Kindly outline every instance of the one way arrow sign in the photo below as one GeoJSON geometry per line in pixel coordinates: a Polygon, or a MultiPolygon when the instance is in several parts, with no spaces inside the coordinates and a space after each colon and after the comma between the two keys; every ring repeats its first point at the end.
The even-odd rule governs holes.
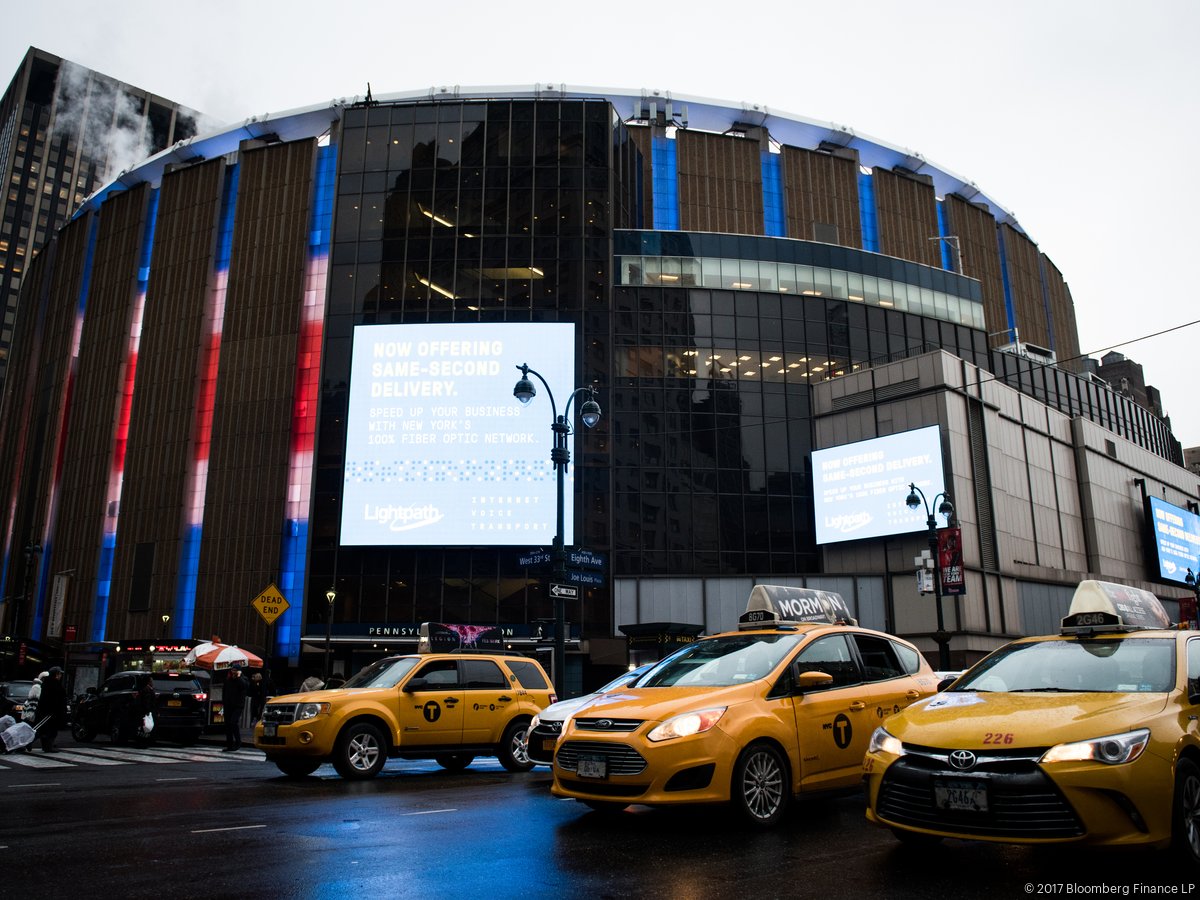
{"type": "Polygon", "coordinates": [[[575,586],[562,584],[552,583],[550,587],[550,592],[553,597],[561,597],[565,599],[577,599],[579,595],[579,589],[575,586]]]}

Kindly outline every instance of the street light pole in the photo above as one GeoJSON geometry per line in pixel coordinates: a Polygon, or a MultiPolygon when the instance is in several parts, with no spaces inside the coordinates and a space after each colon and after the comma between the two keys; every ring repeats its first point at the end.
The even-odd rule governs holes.
{"type": "Polygon", "coordinates": [[[909,508],[915,510],[923,504],[927,515],[928,540],[934,571],[933,577],[937,628],[934,638],[939,650],[939,670],[946,671],[950,669],[949,641],[950,636],[945,630],[942,605],[941,570],[938,548],[937,525],[933,509],[945,517],[948,523],[953,515],[954,508],[948,494],[944,492],[938,494],[931,505],[921,490],[914,483],[910,483],[910,492],[905,503],[909,508]],[[939,498],[942,502],[938,506],[939,498]]]}
{"type": "MultiPolygon", "coordinates": [[[[580,393],[586,393],[589,398],[578,407],[581,420],[589,429],[597,424],[601,416],[601,410],[592,388],[576,388],[567,400],[562,416],[558,415],[552,391],[543,376],[525,364],[517,365],[523,375],[514,388],[513,394],[523,404],[529,403],[537,393],[535,387],[528,377],[532,374],[543,384],[551,404],[553,441],[551,459],[556,471],[556,529],[552,553],[552,585],[564,585],[567,579],[564,539],[564,505],[566,468],[570,461],[568,438],[572,431],[570,423],[570,405],[580,393]]],[[[555,612],[555,633],[553,671],[554,686],[561,697],[566,695],[565,676],[566,616],[564,593],[552,589],[555,612]]]]}
{"type": "Polygon", "coordinates": [[[324,662],[323,681],[327,684],[330,677],[330,665],[331,631],[332,618],[336,596],[336,590],[332,587],[324,593],[328,603],[325,643],[324,662]]]}
{"type": "MultiPolygon", "coordinates": [[[[1188,568],[1185,578],[1185,583],[1192,588],[1195,597],[1196,607],[1195,614],[1200,617],[1200,578],[1195,574],[1191,568],[1188,568]]],[[[1196,627],[1197,623],[1193,621],[1192,626],[1196,627]]]]}

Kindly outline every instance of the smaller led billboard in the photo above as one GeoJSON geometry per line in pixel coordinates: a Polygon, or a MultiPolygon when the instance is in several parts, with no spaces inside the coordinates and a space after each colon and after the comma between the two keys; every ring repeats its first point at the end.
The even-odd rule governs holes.
{"type": "MultiPolygon", "coordinates": [[[[575,385],[575,331],[571,323],[358,325],[354,330],[348,406],[340,540],[344,546],[551,546],[556,530],[556,474],[551,460],[553,415],[550,399],[536,378],[537,394],[527,406],[515,399],[513,389],[522,374],[516,366],[526,362],[549,382],[560,414],[575,385]]],[[[564,543],[573,543],[573,466],[568,470],[564,502],[564,543]]]]}
{"type": "Polygon", "coordinates": [[[1162,581],[1184,584],[1188,568],[1197,573],[1200,554],[1200,516],[1152,496],[1148,496],[1146,506],[1149,553],[1152,568],[1151,577],[1162,581]]]}
{"type": "Polygon", "coordinates": [[[936,425],[812,452],[814,508],[817,544],[825,544],[927,530],[927,516],[923,506],[911,511],[906,504],[910,483],[915,483],[932,505],[936,496],[945,490],[939,425],[936,425]]]}

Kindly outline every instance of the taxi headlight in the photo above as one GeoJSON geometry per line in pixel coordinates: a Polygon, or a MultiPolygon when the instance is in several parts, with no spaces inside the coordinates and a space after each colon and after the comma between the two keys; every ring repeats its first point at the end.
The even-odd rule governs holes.
{"type": "Polygon", "coordinates": [[[1143,728],[1128,733],[1103,737],[1085,741],[1060,744],[1050,748],[1040,759],[1040,763],[1080,761],[1094,761],[1112,765],[1135,761],[1147,746],[1150,734],[1149,730],[1143,728]]]}
{"type": "Polygon", "coordinates": [[[647,735],[649,740],[657,742],[670,739],[684,737],[704,732],[712,728],[720,719],[728,707],[720,707],[685,713],[672,717],[656,727],[647,735]]]}
{"type": "Polygon", "coordinates": [[[535,714],[531,721],[527,730],[531,731],[537,728],[540,723],[540,714],[535,714]]]}
{"type": "Polygon", "coordinates": [[[328,714],[330,710],[330,703],[326,702],[311,702],[298,704],[295,717],[296,721],[300,721],[312,719],[320,715],[328,714]]]}
{"type": "Polygon", "coordinates": [[[897,756],[906,755],[902,741],[892,735],[883,727],[879,725],[872,734],[867,750],[868,753],[885,753],[897,756]]]}

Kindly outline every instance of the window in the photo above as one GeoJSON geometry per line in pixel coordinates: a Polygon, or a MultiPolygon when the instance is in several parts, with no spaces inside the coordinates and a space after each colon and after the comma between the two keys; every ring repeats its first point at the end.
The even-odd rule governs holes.
{"type": "Polygon", "coordinates": [[[542,671],[537,664],[527,661],[508,661],[507,665],[511,669],[521,687],[527,690],[543,690],[549,687],[542,671]]]}
{"type": "Polygon", "coordinates": [[[897,654],[904,672],[907,674],[914,674],[919,671],[921,658],[919,653],[914,649],[905,645],[893,643],[893,648],[897,654]]]}
{"type": "Polygon", "coordinates": [[[421,668],[416,674],[416,678],[424,679],[426,688],[431,689],[454,688],[458,687],[458,680],[457,663],[452,660],[440,660],[430,662],[421,668]]]}
{"type": "Polygon", "coordinates": [[[868,682],[880,681],[903,676],[905,672],[896,656],[892,642],[882,638],[856,634],[854,640],[862,660],[864,680],[868,682]]]}
{"type": "Polygon", "coordinates": [[[815,641],[798,654],[792,668],[796,673],[813,672],[823,672],[832,676],[834,680],[826,689],[846,686],[860,683],[862,679],[844,635],[833,635],[815,641]]]}
{"type": "Polygon", "coordinates": [[[505,690],[508,686],[504,675],[494,661],[486,659],[467,659],[461,661],[460,666],[462,673],[462,687],[467,690],[505,690]]]}

